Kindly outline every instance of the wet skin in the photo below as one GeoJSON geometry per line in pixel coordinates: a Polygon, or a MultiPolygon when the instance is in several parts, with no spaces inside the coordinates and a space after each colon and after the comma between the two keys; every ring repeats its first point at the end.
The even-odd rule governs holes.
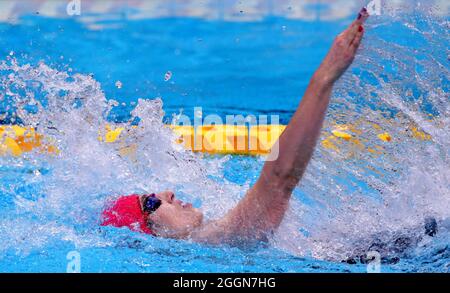
{"type": "Polygon", "coordinates": [[[311,79],[308,87],[293,117],[278,141],[279,146],[276,160],[266,162],[258,180],[248,191],[241,201],[222,218],[204,224],[202,213],[189,204],[185,204],[177,199],[173,192],[167,190],[156,195],[162,202],[161,206],[147,218],[152,229],[158,236],[182,239],[191,239],[195,241],[216,244],[243,242],[250,242],[264,240],[279,226],[287,209],[292,192],[301,179],[310,160],[320,133],[334,84],[351,65],[356,55],[364,34],[364,22],[369,16],[366,10],[362,9],[353,23],[335,39],[332,46],[327,55],[311,79]]]}

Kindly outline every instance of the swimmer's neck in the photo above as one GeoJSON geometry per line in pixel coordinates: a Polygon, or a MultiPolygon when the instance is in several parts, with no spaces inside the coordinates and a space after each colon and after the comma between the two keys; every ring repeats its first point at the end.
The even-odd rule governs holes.
{"type": "Polygon", "coordinates": [[[219,231],[222,231],[222,235],[226,235],[226,229],[222,229],[219,224],[219,220],[210,220],[206,221],[202,219],[198,226],[192,227],[185,227],[185,229],[175,231],[168,229],[161,229],[161,230],[156,227],[156,235],[160,237],[181,240],[204,243],[217,244],[221,244],[221,239],[219,231]]]}

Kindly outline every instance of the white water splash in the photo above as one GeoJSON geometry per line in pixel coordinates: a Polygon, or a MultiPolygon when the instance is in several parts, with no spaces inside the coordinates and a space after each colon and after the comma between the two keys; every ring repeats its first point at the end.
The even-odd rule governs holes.
{"type": "MultiPolygon", "coordinates": [[[[51,173],[40,178],[39,199],[28,199],[15,194],[16,211],[11,212],[12,218],[20,218],[23,225],[11,225],[10,219],[0,220],[0,231],[9,231],[16,236],[5,239],[2,246],[11,248],[18,246],[17,239],[23,237],[27,239],[24,247],[39,247],[51,236],[62,239],[72,239],[75,244],[85,242],[87,236],[96,239],[99,218],[101,210],[109,198],[123,194],[157,192],[168,189],[176,191],[185,201],[200,202],[207,218],[221,215],[236,203],[241,187],[226,181],[219,182],[207,176],[218,176],[224,159],[202,160],[201,156],[191,153],[174,143],[175,137],[171,130],[163,125],[162,99],[146,100],[140,99],[132,114],[130,122],[123,125],[127,130],[121,141],[110,145],[98,140],[98,136],[105,133],[106,118],[114,103],[108,103],[99,83],[88,75],[76,74],[72,75],[51,68],[43,63],[36,65],[19,65],[13,57],[0,64],[0,71],[9,73],[1,75],[1,82],[6,91],[6,95],[16,107],[15,115],[25,124],[35,127],[37,132],[43,134],[47,141],[57,146],[60,151],[58,155],[45,155],[35,152],[30,153],[21,158],[14,158],[16,164],[38,168],[43,165],[51,173]],[[120,150],[126,147],[135,147],[132,155],[121,155],[120,150]],[[31,227],[40,226],[39,233],[29,233],[29,229],[23,229],[27,224],[31,227]],[[33,105],[37,107],[37,112],[28,111],[26,105],[33,105]],[[140,119],[138,127],[132,127],[131,122],[136,118],[140,119]],[[56,223],[52,225],[43,223],[56,223]]],[[[19,185],[26,185],[36,178],[25,177],[19,185]]],[[[20,251],[29,251],[25,248],[20,251]]]]}
{"type": "Polygon", "coordinates": [[[357,130],[354,134],[361,144],[343,142],[338,152],[319,147],[299,188],[306,193],[312,204],[306,203],[290,210],[274,240],[274,246],[302,255],[310,255],[323,259],[342,260],[353,255],[358,243],[364,241],[368,248],[375,235],[390,235],[404,231],[414,231],[423,236],[424,218],[433,217],[441,223],[450,218],[450,161],[449,157],[450,141],[448,134],[450,130],[450,97],[448,91],[449,74],[447,57],[449,44],[448,23],[420,9],[408,14],[397,14],[369,19],[366,36],[359,55],[351,69],[337,85],[325,127],[328,131],[338,124],[356,125],[357,130]],[[413,136],[412,127],[432,136],[430,140],[423,140],[413,136]],[[376,135],[382,132],[389,132],[394,139],[389,143],[379,141],[376,135]],[[308,231],[308,235],[298,232],[301,227],[308,231]],[[368,147],[380,151],[375,154],[368,151],[368,147]],[[380,129],[372,127],[375,122],[380,129]]]}

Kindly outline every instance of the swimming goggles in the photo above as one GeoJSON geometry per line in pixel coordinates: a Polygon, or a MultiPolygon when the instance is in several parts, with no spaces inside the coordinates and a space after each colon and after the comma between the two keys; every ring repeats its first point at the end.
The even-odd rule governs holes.
{"type": "Polygon", "coordinates": [[[146,213],[150,214],[154,212],[161,206],[162,202],[160,199],[159,200],[153,192],[152,194],[148,195],[144,195],[143,206],[143,211],[146,213]]]}

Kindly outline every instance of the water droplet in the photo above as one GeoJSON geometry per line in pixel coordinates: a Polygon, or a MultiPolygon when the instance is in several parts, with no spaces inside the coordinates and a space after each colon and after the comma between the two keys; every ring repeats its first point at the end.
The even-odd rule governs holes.
{"type": "Polygon", "coordinates": [[[123,88],[122,87],[122,82],[120,81],[116,81],[115,86],[119,89],[123,88]]]}
{"type": "Polygon", "coordinates": [[[171,71],[167,71],[164,76],[164,81],[168,81],[170,80],[172,76],[172,72],[171,71]]]}
{"type": "Polygon", "coordinates": [[[119,102],[115,101],[117,100],[112,99],[111,98],[108,102],[109,105],[115,107],[119,106],[119,102]]]}

